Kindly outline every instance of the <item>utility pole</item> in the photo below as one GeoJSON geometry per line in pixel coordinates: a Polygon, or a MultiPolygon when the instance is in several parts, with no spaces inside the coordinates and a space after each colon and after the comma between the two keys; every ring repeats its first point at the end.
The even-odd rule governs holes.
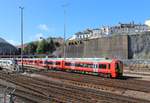
{"type": "Polygon", "coordinates": [[[64,8],[64,49],[63,47],[64,51],[64,56],[63,54],[65,60],[66,58],[66,7],[69,5],[65,4],[61,6],[64,8]]]}
{"type": "Polygon", "coordinates": [[[66,57],[66,8],[64,6],[64,60],[66,57]]]}
{"type": "Polygon", "coordinates": [[[24,7],[21,7],[20,5],[19,9],[21,10],[21,68],[23,71],[24,73],[23,62],[23,47],[24,49],[23,44],[23,13],[24,7]]]}

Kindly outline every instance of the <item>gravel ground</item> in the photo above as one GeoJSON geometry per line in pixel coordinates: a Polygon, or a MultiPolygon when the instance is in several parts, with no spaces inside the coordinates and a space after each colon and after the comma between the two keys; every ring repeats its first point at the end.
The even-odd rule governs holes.
{"type": "MultiPolygon", "coordinates": [[[[0,103],[4,103],[4,92],[6,88],[7,87],[2,86],[1,84],[6,85],[8,85],[10,87],[14,87],[15,89],[15,85],[11,84],[12,83],[7,83],[4,81],[0,79],[0,99],[0,103]]],[[[32,103],[32,102],[25,99],[23,98],[17,97],[16,96],[15,101],[14,103],[32,103]]],[[[6,98],[6,103],[9,103],[9,95],[7,95],[6,98]]],[[[8,92],[10,92],[9,90],[8,92]]]]}
{"type": "MultiPolygon", "coordinates": [[[[124,70],[124,76],[127,76],[131,78],[132,79],[145,80],[150,81],[150,72],[138,72],[126,70],[124,70]]],[[[150,100],[150,94],[142,92],[134,91],[126,90],[122,95],[131,97],[140,98],[148,100],[150,100]]],[[[19,97],[16,97],[15,103],[32,103],[32,102],[19,97]]],[[[3,103],[3,99],[4,89],[7,87],[4,87],[0,85],[0,103],[3,103]]],[[[6,83],[6,82],[0,79],[0,84],[7,85],[11,87],[14,87],[15,89],[16,86],[10,83],[6,83]]],[[[62,81],[53,78],[54,79],[49,78],[45,78],[43,79],[47,79],[51,81],[54,80],[56,81],[57,80],[57,82],[61,82],[62,81]]],[[[30,74],[28,76],[35,77],[38,75],[32,74],[33,75],[30,74]]],[[[7,102],[6,103],[10,102],[9,101],[8,99],[10,98],[7,98],[7,102]]],[[[41,77],[40,75],[39,77],[41,77]]]]}
{"type": "Polygon", "coordinates": [[[124,71],[124,76],[127,76],[132,78],[135,79],[143,80],[150,81],[150,71],[132,71],[128,69],[127,69],[125,70],[124,71]]]}

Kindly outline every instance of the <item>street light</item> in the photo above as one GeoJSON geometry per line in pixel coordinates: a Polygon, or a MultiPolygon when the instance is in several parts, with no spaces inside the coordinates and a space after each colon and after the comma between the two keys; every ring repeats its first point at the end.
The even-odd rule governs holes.
{"type": "Polygon", "coordinates": [[[19,8],[21,11],[21,67],[24,73],[23,64],[23,13],[24,7],[19,7],[19,8]]]}

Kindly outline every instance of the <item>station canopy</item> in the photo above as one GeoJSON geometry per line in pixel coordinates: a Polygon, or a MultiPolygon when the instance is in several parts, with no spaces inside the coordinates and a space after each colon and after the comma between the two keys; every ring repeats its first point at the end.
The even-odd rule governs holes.
{"type": "Polygon", "coordinates": [[[17,49],[16,47],[6,41],[2,38],[0,36],[0,55],[7,55],[12,54],[16,54],[18,50],[17,49]]]}

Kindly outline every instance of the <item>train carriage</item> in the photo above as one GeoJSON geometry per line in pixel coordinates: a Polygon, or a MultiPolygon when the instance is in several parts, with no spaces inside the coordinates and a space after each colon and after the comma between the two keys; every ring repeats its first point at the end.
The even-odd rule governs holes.
{"type": "Polygon", "coordinates": [[[38,68],[53,69],[65,70],[74,71],[85,72],[96,73],[101,76],[110,77],[111,77],[115,78],[123,75],[123,63],[119,60],[115,59],[99,58],[64,58],[66,59],[60,58],[45,58],[47,59],[42,58],[30,59],[27,58],[23,60],[23,64],[33,66],[38,68]]]}
{"type": "Polygon", "coordinates": [[[123,66],[121,62],[117,60],[113,59],[97,59],[91,60],[93,59],[89,60],[91,59],[88,60],[84,59],[86,60],[82,59],[80,60],[78,59],[74,60],[65,60],[64,68],[67,69],[73,70],[75,71],[90,72],[99,74],[101,76],[110,77],[114,77],[114,78],[118,76],[121,76],[123,73],[122,68],[123,70],[123,66]]]}
{"type": "Polygon", "coordinates": [[[9,71],[15,72],[15,71],[19,72],[20,70],[20,69],[19,65],[18,65],[16,60],[10,59],[1,59],[0,62],[0,69],[3,69],[9,71]]]}

